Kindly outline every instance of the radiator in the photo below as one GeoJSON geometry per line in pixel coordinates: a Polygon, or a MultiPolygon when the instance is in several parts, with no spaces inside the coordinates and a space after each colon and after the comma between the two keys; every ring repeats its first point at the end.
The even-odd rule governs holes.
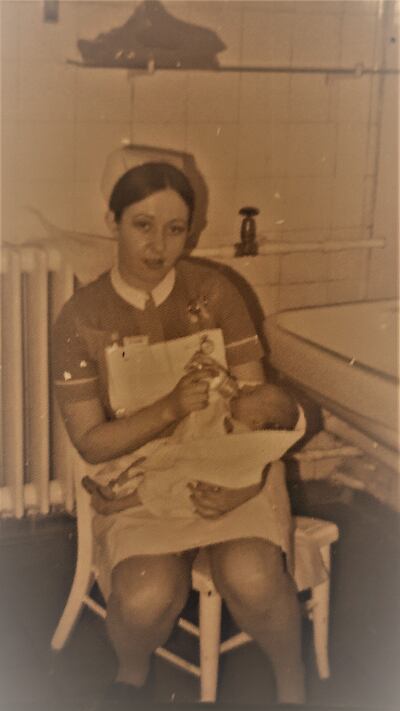
{"type": "Polygon", "coordinates": [[[1,430],[2,436],[0,486],[0,514],[20,518],[30,512],[46,514],[54,507],[70,511],[74,506],[73,471],[78,456],[70,443],[54,398],[51,385],[50,350],[51,326],[62,305],[73,294],[74,278],[71,269],[63,263],[60,254],[52,248],[32,247],[2,248],[1,261],[1,430]]]}

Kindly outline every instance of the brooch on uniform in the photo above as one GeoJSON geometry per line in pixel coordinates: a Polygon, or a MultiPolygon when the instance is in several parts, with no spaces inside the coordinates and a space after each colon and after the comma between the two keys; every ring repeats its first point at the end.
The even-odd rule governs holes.
{"type": "Polygon", "coordinates": [[[196,323],[203,319],[207,320],[211,317],[208,308],[208,299],[204,296],[198,298],[190,301],[187,306],[187,310],[189,315],[189,319],[192,323],[196,323]]]}
{"type": "Polygon", "coordinates": [[[205,355],[211,355],[213,352],[215,348],[214,342],[207,335],[203,335],[201,338],[200,345],[200,351],[205,355]]]}

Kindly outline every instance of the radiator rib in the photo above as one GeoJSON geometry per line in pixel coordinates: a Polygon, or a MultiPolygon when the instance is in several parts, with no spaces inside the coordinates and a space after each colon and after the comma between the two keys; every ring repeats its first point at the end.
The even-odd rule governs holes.
{"type": "Polygon", "coordinates": [[[51,505],[61,505],[68,510],[73,510],[74,498],[72,469],[77,456],[70,443],[54,400],[50,381],[49,350],[49,337],[51,325],[64,302],[72,295],[74,283],[71,269],[62,264],[57,250],[37,246],[8,248],[2,249],[2,419],[1,426],[3,438],[2,455],[2,473],[0,483],[0,511],[21,519],[28,510],[48,514],[51,505]]]}
{"type": "Polygon", "coordinates": [[[22,318],[21,272],[20,255],[15,251],[8,249],[4,255],[2,270],[2,300],[4,311],[4,315],[2,327],[2,362],[3,416],[2,420],[3,428],[3,454],[4,480],[10,492],[10,505],[12,513],[19,519],[24,515],[24,499],[23,495],[24,475],[24,463],[23,459],[24,447],[23,418],[23,379],[22,318]]]}

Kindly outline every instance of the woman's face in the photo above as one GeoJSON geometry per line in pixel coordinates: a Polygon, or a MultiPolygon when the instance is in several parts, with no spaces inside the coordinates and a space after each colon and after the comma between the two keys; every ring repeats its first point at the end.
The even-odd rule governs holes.
{"type": "Polygon", "coordinates": [[[124,209],[119,224],[111,216],[111,230],[117,234],[119,241],[118,256],[120,273],[129,284],[149,291],[158,284],[170,270],[182,254],[187,239],[189,228],[189,208],[179,194],[171,189],[164,189],[149,196],[139,202],[133,203],[124,209]]]}

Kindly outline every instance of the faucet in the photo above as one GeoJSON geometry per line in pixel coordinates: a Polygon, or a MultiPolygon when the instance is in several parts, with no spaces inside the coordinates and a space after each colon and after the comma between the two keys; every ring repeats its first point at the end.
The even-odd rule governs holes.
{"type": "Polygon", "coordinates": [[[258,245],[256,239],[256,223],[254,217],[259,214],[259,210],[254,207],[244,207],[239,210],[239,214],[244,216],[241,226],[240,235],[241,241],[235,244],[235,257],[246,256],[255,256],[258,252],[258,245]]]}

